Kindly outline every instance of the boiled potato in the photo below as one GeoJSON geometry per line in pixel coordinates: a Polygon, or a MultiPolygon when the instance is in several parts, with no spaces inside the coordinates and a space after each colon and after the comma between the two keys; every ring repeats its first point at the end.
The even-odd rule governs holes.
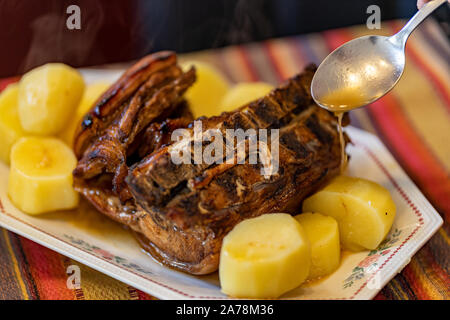
{"type": "Polygon", "coordinates": [[[103,82],[99,82],[87,86],[83,94],[81,101],[76,110],[74,117],[69,122],[69,123],[59,136],[65,142],[72,147],[74,135],[77,127],[80,124],[81,120],[84,116],[90,109],[99,97],[107,90],[111,83],[103,82]]]}
{"type": "Polygon", "coordinates": [[[222,100],[220,104],[220,111],[232,111],[248,103],[258,99],[264,96],[274,89],[272,85],[262,82],[252,82],[248,83],[244,82],[238,84],[231,88],[222,100]]]}
{"type": "Polygon", "coordinates": [[[11,84],[0,93],[0,160],[9,165],[10,159],[10,151],[12,146],[18,139],[26,134],[22,128],[19,120],[17,103],[18,97],[18,84],[11,84]]]}
{"type": "Polygon", "coordinates": [[[59,63],[50,63],[32,70],[24,75],[20,81],[19,86],[19,116],[22,127],[28,132],[39,135],[51,135],[59,133],[67,124],[74,114],[82,96],[84,88],[84,82],[79,72],[69,66],[59,63]]]}
{"type": "Polygon", "coordinates": [[[275,298],[298,286],[307,278],[310,268],[310,246],[306,235],[302,227],[291,215],[281,213],[277,214],[268,214],[242,221],[224,238],[221,250],[219,270],[220,281],[223,292],[233,297],[252,298],[275,298]]]}
{"type": "Polygon", "coordinates": [[[227,81],[219,71],[213,66],[204,62],[192,61],[194,62],[187,62],[182,64],[183,69],[185,70],[189,69],[192,65],[195,66],[197,78],[195,83],[187,91],[185,95],[191,110],[195,118],[202,116],[208,116],[208,117],[220,114],[222,110],[218,109],[220,101],[225,95],[229,88],[229,85],[227,81]]]}
{"type": "Polygon", "coordinates": [[[396,207],[390,195],[388,190],[376,183],[363,179],[343,176],[339,176],[323,189],[305,200],[303,203],[303,211],[308,212],[317,212],[334,217],[338,222],[341,241],[344,248],[354,251],[365,249],[375,249],[387,235],[393,223],[396,212],[396,207]]]}
{"type": "Polygon", "coordinates": [[[311,267],[308,279],[314,279],[322,277],[332,273],[339,267],[340,261],[340,241],[338,224],[334,218],[330,216],[326,216],[319,213],[303,213],[294,217],[297,219],[305,231],[311,245],[311,267]]]}
{"type": "Polygon", "coordinates": [[[77,161],[71,149],[61,141],[55,138],[37,137],[25,137],[18,140],[11,149],[11,163],[8,187],[8,194],[13,203],[21,210],[29,214],[39,214],[51,211],[75,208],[78,203],[78,195],[72,186],[73,181],[72,176],[72,172],[76,165],[77,161]]]}

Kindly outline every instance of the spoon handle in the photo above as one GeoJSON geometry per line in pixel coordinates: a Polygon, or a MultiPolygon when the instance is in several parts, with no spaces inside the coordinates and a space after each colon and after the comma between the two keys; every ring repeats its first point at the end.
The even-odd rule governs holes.
{"type": "Polygon", "coordinates": [[[407,23],[398,33],[390,37],[393,42],[404,47],[409,36],[419,24],[431,14],[435,10],[443,4],[447,2],[447,0],[432,0],[424,5],[407,23]]]}

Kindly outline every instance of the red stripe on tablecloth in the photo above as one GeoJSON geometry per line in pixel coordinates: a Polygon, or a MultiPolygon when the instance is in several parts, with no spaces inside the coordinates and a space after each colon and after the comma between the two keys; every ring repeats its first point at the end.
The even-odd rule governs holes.
{"type": "Polygon", "coordinates": [[[354,38],[348,31],[341,29],[337,29],[335,30],[331,30],[325,31],[324,30],[323,35],[325,42],[329,48],[330,52],[334,50],[346,42],[350,41],[354,38]]]}
{"type": "Polygon", "coordinates": [[[260,77],[254,66],[250,60],[245,48],[241,46],[237,46],[237,52],[238,52],[242,60],[244,66],[246,67],[248,75],[249,75],[250,81],[256,81],[260,80],[260,77]]]}
{"type": "Polygon", "coordinates": [[[386,296],[384,295],[382,291],[380,291],[374,298],[373,300],[387,300],[386,296]]]}
{"type": "Polygon", "coordinates": [[[286,78],[283,74],[276,58],[273,52],[272,44],[267,41],[262,44],[262,47],[267,56],[269,61],[270,61],[273,71],[274,70],[278,80],[278,82],[282,82],[286,78]]]}
{"type": "MultiPolygon", "coordinates": [[[[406,46],[406,51],[408,55],[414,62],[422,71],[425,75],[432,83],[439,95],[443,99],[448,110],[450,111],[450,97],[445,87],[445,84],[441,82],[439,78],[436,74],[433,69],[428,66],[424,58],[422,58],[415,47],[413,42],[408,42],[406,46]]],[[[394,33],[398,32],[401,28],[398,23],[392,22],[388,26],[393,30],[393,34],[394,33]]]]}
{"type": "Polygon", "coordinates": [[[136,289],[136,290],[138,294],[138,299],[141,300],[155,300],[157,299],[140,290],[136,289]]]}
{"type": "Polygon", "coordinates": [[[412,267],[410,263],[404,269],[402,272],[408,280],[408,282],[415,294],[418,300],[430,300],[431,298],[426,290],[423,285],[421,280],[417,276],[412,267]]]}
{"type": "MultiPolygon", "coordinates": [[[[426,145],[416,133],[398,108],[399,103],[392,94],[388,94],[368,107],[372,115],[372,120],[376,122],[378,127],[388,143],[392,148],[393,153],[397,155],[413,177],[423,188],[437,207],[443,211],[447,219],[450,212],[450,181],[446,171],[437,160],[433,157],[431,152],[426,145]]],[[[325,40],[330,49],[333,50],[353,38],[349,32],[344,30],[333,30],[324,32],[325,40]]]]}
{"type": "Polygon", "coordinates": [[[74,294],[72,290],[68,289],[66,284],[67,278],[66,270],[64,268],[59,254],[36,243],[25,238],[21,238],[21,241],[24,252],[30,265],[30,271],[34,279],[39,292],[40,298],[46,300],[74,300],[74,294]]]}

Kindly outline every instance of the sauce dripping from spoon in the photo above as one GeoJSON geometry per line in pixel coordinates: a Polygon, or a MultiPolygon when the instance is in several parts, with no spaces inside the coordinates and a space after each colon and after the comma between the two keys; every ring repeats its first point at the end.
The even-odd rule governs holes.
{"type": "Polygon", "coordinates": [[[338,121],[338,129],[340,142],[341,154],[340,172],[342,175],[347,165],[347,161],[348,161],[347,155],[345,151],[345,144],[343,132],[342,123],[342,119],[344,112],[340,111],[342,112],[335,112],[335,116],[337,117],[338,121]]]}
{"type": "Polygon", "coordinates": [[[338,127],[341,150],[341,162],[340,169],[342,175],[347,165],[347,155],[345,152],[345,144],[343,131],[342,124],[342,119],[345,112],[367,104],[368,104],[369,100],[367,96],[361,88],[357,87],[349,87],[339,90],[333,91],[322,97],[321,98],[321,106],[334,113],[337,118],[338,122],[338,127]]]}

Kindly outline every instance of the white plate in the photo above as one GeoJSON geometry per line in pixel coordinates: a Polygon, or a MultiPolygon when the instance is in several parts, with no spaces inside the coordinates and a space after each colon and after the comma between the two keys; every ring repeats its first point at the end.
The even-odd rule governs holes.
{"type": "MultiPolygon", "coordinates": [[[[383,286],[407,265],[411,258],[439,228],[443,222],[439,215],[400,167],[381,142],[376,136],[350,126],[345,129],[354,143],[347,148],[351,156],[348,172],[350,176],[363,177],[377,182],[389,190],[397,206],[397,214],[392,229],[387,238],[377,250],[348,254],[344,255],[340,268],[322,281],[304,285],[282,296],[283,299],[370,299],[376,295],[383,286]]],[[[0,163],[0,225],[12,231],[154,296],[163,299],[227,299],[225,295],[221,293],[217,274],[206,276],[194,276],[172,270],[157,263],[140,249],[133,237],[108,221],[97,216],[93,222],[100,225],[88,229],[80,223],[76,223],[78,213],[70,212],[40,216],[30,216],[16,209],[7,196],[8,167],[0,163]]],[[[115,79],[118,75],[117,71],[92,69],[83,72],[88,82],[106,79],[115,79]]]]}

